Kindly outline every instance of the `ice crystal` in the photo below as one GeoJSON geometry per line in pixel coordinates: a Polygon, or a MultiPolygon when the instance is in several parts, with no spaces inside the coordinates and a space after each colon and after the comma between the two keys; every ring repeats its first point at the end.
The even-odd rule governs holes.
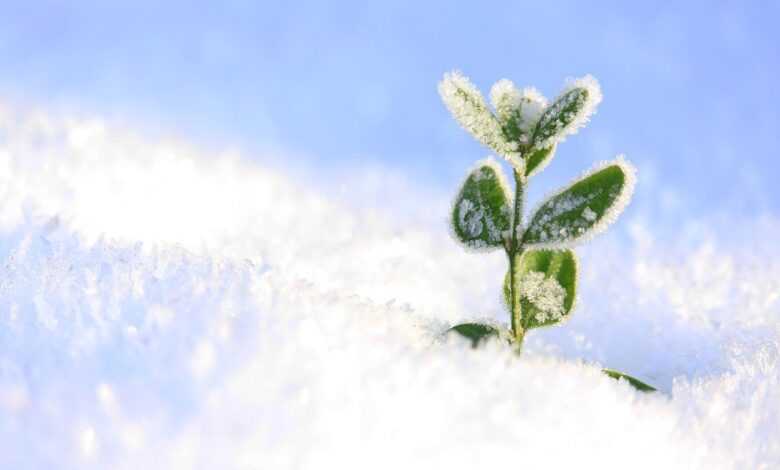
{"type": "Polygon", "coordinates": [[[484,145],[492,149],[515,165],[522,165],[518,152],[519,148],[518,144],[508,139],[497,118],[492,113],[479,90],[467,78],[456,71],[445,74],[439,85],[439,92],[443,101],[451,113],[461,126],[484,145]]]}
{"type": "Polygon", "coordinates": [[[574,134],[587,123],[590,118],[595,112],[602,99],[602,94],[597,80],[591,74],[575,80],[570,80],[562,92],[543,113],[535,129],[533,146],[537,149],[546,148],[564,141],[567,136],[574,134]]]}
{"type": "Polygon", "coordinates": [[[520,91],[510,80],[502,79],[495,83],[491,89],[490,96],[497,115],[506,136],[522,145],[529,144],[533,128],[547,105],[546,99],[534,87],[527,87],[520,91]]]}
{"type": "Polygon", "coordinates": [[[564,311],[564,302],[566,294],[565,290],[555,279],[546,277],[544,273],[536,271],[530,271],[521,279],[519,290],[520,296],[532,304],[536,309],[535,317],[539,323],[543,323],[549,320],[557,320],[563,317],[564,311]]]}
{"type": "Polygon", "coordinates": [[[548,104],[546,99],[535,87],[527,87],[522,90],[521,103],[521,129],[525,132],[530,132],[530,131],[546,108],[548,104]]]}
{"type": "Polygon", "coordinates": [[[515,86],[513,82],[507,79],[502,79],[495,83],[491,88],[490,92],[491,102],[495,110],[499,120],[504,123],[516,118],[521,106],[521,102],[522,96],[519,90],[515,86]]]}

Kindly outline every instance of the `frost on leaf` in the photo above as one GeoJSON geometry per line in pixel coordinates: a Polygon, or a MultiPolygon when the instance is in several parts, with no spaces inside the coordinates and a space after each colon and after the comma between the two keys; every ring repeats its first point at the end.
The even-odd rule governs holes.
{"type": "Polygon", "coordinates": [[[519,147],[517,143],[506,136],[498,119],[492,113],[479,90],[465,76],[455,71],[445,74],[439,85],[439,92],[444,103],[453,116],[461,126],[480,142],[515,164],[519,161],[519,147]]]}
{"type": "Polygon", "coordinates": [[[502,79],[495,83],[490,92],[491,100],[505,135],[512,141],[522,144],[530,143],[530,134],[543,110],[547,104],[546,100],[535,88],[529,87],[519,90],[510,80],[502,79]]]}
{"type": "Polygon", "coordinates": [[[531,151],[526,158],[526,164],[525,169],[527,177],[530,177],[544,169],[551,160],[554,155],[556,147],[554,144],[552,147],[535,150],[531,151]]]}
{"type": "Polygon", "coordinates": [[[487,159],[477,163],[477,167],[471,171],[454,201],[451,224],[455,237],[469,248],[478,250],[483,249],[490,249],[502,246],[510,231],[511,211],[510,207],[511,197],[501,169],[496,162],[491,159],[487,159]]]}
{"type": "MultiPolygon", "coordinates": [[[[577,265],[576,256],[572,250],[531,250],[524,253],[519,261],[520,265],[517,274],[517,290],[520,297],[523,328],[528,329],[556,324],[566,317],[573,309],[576,295],[576,287],[577,265]]],[[[508,307],[511,301],[509,287],[511,278],[508,272],[505,281],[504,289],[505,301],[508,307]]]]}
{"type": "Polygon", "coordinates": [[[542,203],[533,215],[523,236],[524,243],[533,247],[560,248],[570,246],[583,239],[589,238],[602,231],[618,217],[630,200],[633,193],[635,174],[634,168],[621,158],[615,161],[607,163],[588,173],[542,203]]]}
{"type": "Polygon", "coordinates": [[[565,289],[554,279],[545,277],[544,273],[533,271],[528,273],[520,279],[519,294],[521,299],[528,302],[533,308],[533,312],[526,311],[530,314],[532,313],[535,320],[542,323],[548,320],[558,320],[563,316],[564,307],[565,289]]]}
{"type": "Polygon", "coordinates": [[[516,126],[517,121],[520,116],[521,93],[509,79],[502,79],[495,83],[491,88],[490,94],[491,102],[496,112],[497,117],[503,126],[513,121],[516,126]]]}
{"type": "Polygon", "coordinates": [[[589,75],[573,81],[566,87],[562,93],[550,106],[546,108],[535,127],[532,138],[533,148],[538,149],[547,148],[563,141],[567,136],[575,133],[586,124],[590,117],[595,111],[602,98],[599,85],[595,78],[589,75]]]}

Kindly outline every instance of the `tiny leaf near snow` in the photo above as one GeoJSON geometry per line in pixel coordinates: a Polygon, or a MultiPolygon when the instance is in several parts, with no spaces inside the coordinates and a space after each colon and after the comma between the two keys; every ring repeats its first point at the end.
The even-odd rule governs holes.
{"type": "Polygon", "coordinates": [[[589,238],[602,231],[618,217],[629,201],[633,192],[635,169],[621,158],[602,166],[580,178],[563,190],[544,201],[534,214],[523,236],[523,243],[532,247],[560,248],[568,247],[585,238],[589,238]]]}
{"type": "Polygon", "coordinates": [[[605,368],[601,370],[604,374],[618,381],[622,380],[626,380],[631,386],[640,391],[645,392],[652,392],[657,391],[657,389],[627,374],[614,370],[605,368]]]}
{"type": "Polygon", "coordinates": [[[480,323],[462,323],[447,330],[447,333],[455,332],[468,339],[471,341],[473,347],[475,348],[489,339],[493,337],[500,337],[500,329],[494,326],[480,323]]]}
{"type": "Polygon", "coordinates": [[[491,159],[481,161],[474,170],[469,174],[453,204],[451,224],[455,237],[470,249],[480,250],[497,248],[503,246],[505,240],[509,236],[511,224],[511,198],[501,169],[495,161],[491,159]]]}
{"type": "MultiPolygon", "coordinates": [[[[528,329],[554,325],[564,320],[574,307],[576,296],[577,274],[577,261],[575,253],[571,250],[528,250],[521,256],[516,287],[520,295],[523,328],[528,329]]],[[[511,277],[508,273],[505,279],[504,290],[504,296],[507,307],[511,308],[510,287],[511,277]]]]}

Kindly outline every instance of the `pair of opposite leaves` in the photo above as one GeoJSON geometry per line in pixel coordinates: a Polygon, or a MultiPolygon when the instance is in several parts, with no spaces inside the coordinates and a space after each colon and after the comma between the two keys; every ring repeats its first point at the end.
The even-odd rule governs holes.
{"type": "MultiPolygon", "coordinates": [[[[523,329],[556,324],[573,309],[576,291],[577,261],[571,246],[604,230],[620,213],[631,198],[634,184],[634,168],[620,158],[596,168],[546,200],[537,208],[524,230],[520,223],[516,237],[518,243],[512,247],[512,197],[500,167],[493,160],[481,161],[466,179],[455,201],[452,214],[452,226],[455,237],[469,249],[486,250],[504,247],[511,257],[520,254],[517,289],[531,283],[554,281],[543,286],[556,295],[539,297],[549,305],[557,303],[556,315],[549,315],[527,298],[522,299],[523,329]]],[[[509,80],[498,81],[491,90],[491,97],[496,113],[491,112],[478,90],[461,74],[454,72],[446,75],[439,88],[443,100],[457,121],[478,140],[507,159],[515,168],[515,178],[519,184],[543,169],[553,157],[557,145],[585,124],[602,98],[598,84],[590,75],[575,81],[550,105],[535,89],[517,90],[509,80]]],[[[487,325],[465,324],[455,327],[457,331],[474,340],[498,332],[487,325]]],[[[509,308],[510,287],[508,274],[504,284],[504,294],[509,308]]]]}

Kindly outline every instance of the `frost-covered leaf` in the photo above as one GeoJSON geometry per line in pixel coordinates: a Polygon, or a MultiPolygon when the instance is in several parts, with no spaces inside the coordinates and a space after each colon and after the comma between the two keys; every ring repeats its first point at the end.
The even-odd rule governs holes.
{"type": "Polygon", "coordinates": [[[535,212],[523,236],[523,242],[533,247],[560,248],[570,246],[577,242],[601,232],[618,217],[630,200],[633,193],[635,181],[635,168],[621,158],[617,160],[603,164],[583,176],[561,191],[545,200],[535,212]]]}
{"type": "Polygon", "coordinates": [[[547,104],[546,100],[535,88],[529,87],[519,90],[510,80],[502,79],[495,83],[491,89],[491,101],[496,111],[497,116],[505,135],[512,141],[522,144],[530,143],[530,134],[538,119],[547,104]]]}
{"type": "Polygon", "coordinates": [[[572,81],[544,112],[535,127],[532,138],[533,142],[533,148],[537,149],[546,148],[563,141],[567,136],[575,133],[586,124],[590,117],[595,111],[602,98],[599,85],[594,77],[588,75],[582,78],[572,81]]]}
{"type": "MultiPolygon", "coordinates": [[[[553,325],[563,320],[573,309],[575,303],[577,279],[577,262],[575,253],[570,249],[563,250],[530,250],[525,252],[520,259],[520,266],[518,272],[517,288],[520,295],[523,327],[527,329],[553,325]]],[[[504,298],[508,309],[511,304],[510,281],[511,277],[507,272],[504,284],[504,298]]]]}
{"type": "Polygon", "coordinates": [[[464,76],[456,71],[444,75],[443,79],[439,85],[439,92],[445,105],[460,125],[480,142],[495,151],[503,157],[516,162],[519,157],[518,151],[519,147],[517,143],[506,136],[499,121],[492,113],[479,90],[464,76]]]}
{"type": "Polygon", "coordinates": [[[506,130],[511,130],[516,131],[520,116],[521,93],[510,80],[502,79],[495,83],[491,88],[490,94],[491,102],[496,112],[496,115],[501,125],[506,127],[506,130]]]}
{"type": "Polygon", "coordinates": [[[502,246],[510,231],[511,213],[511,197],[502,171],[499,165],[492,159],[486,159],[478,163],[476,168],[471,171],[454,201],[451,224],[455,237],[469,248],[474,249],[490,249],[502,246]]]}
{"type": "Polygon", "coordinates": [[[552,147],[534,150],[525,158],[526,164],[525,168],[526,176],[530,177],[544,169],[552,159],[554,155],[556,147],[554,144],[552,147]]]}
{"type": "Polygon", "coordinates": [[[657,391],[657,389],[635,378],[623,373],[610,369],[603,369],[602,372],[608,376],[616,380],[624,379],[633,387],[638,390],[644,392],[652,392],[657,391]]]}
{"type": "Polygon", "coordinates": [[[476,348],[485,341],[493,337],[500,337],[500,331],[497,327],[490,325],[478,323],[464,323],[455,326],[446,331],[448,333],[455,332],[472,341],[472,347],[476,348]]]}

